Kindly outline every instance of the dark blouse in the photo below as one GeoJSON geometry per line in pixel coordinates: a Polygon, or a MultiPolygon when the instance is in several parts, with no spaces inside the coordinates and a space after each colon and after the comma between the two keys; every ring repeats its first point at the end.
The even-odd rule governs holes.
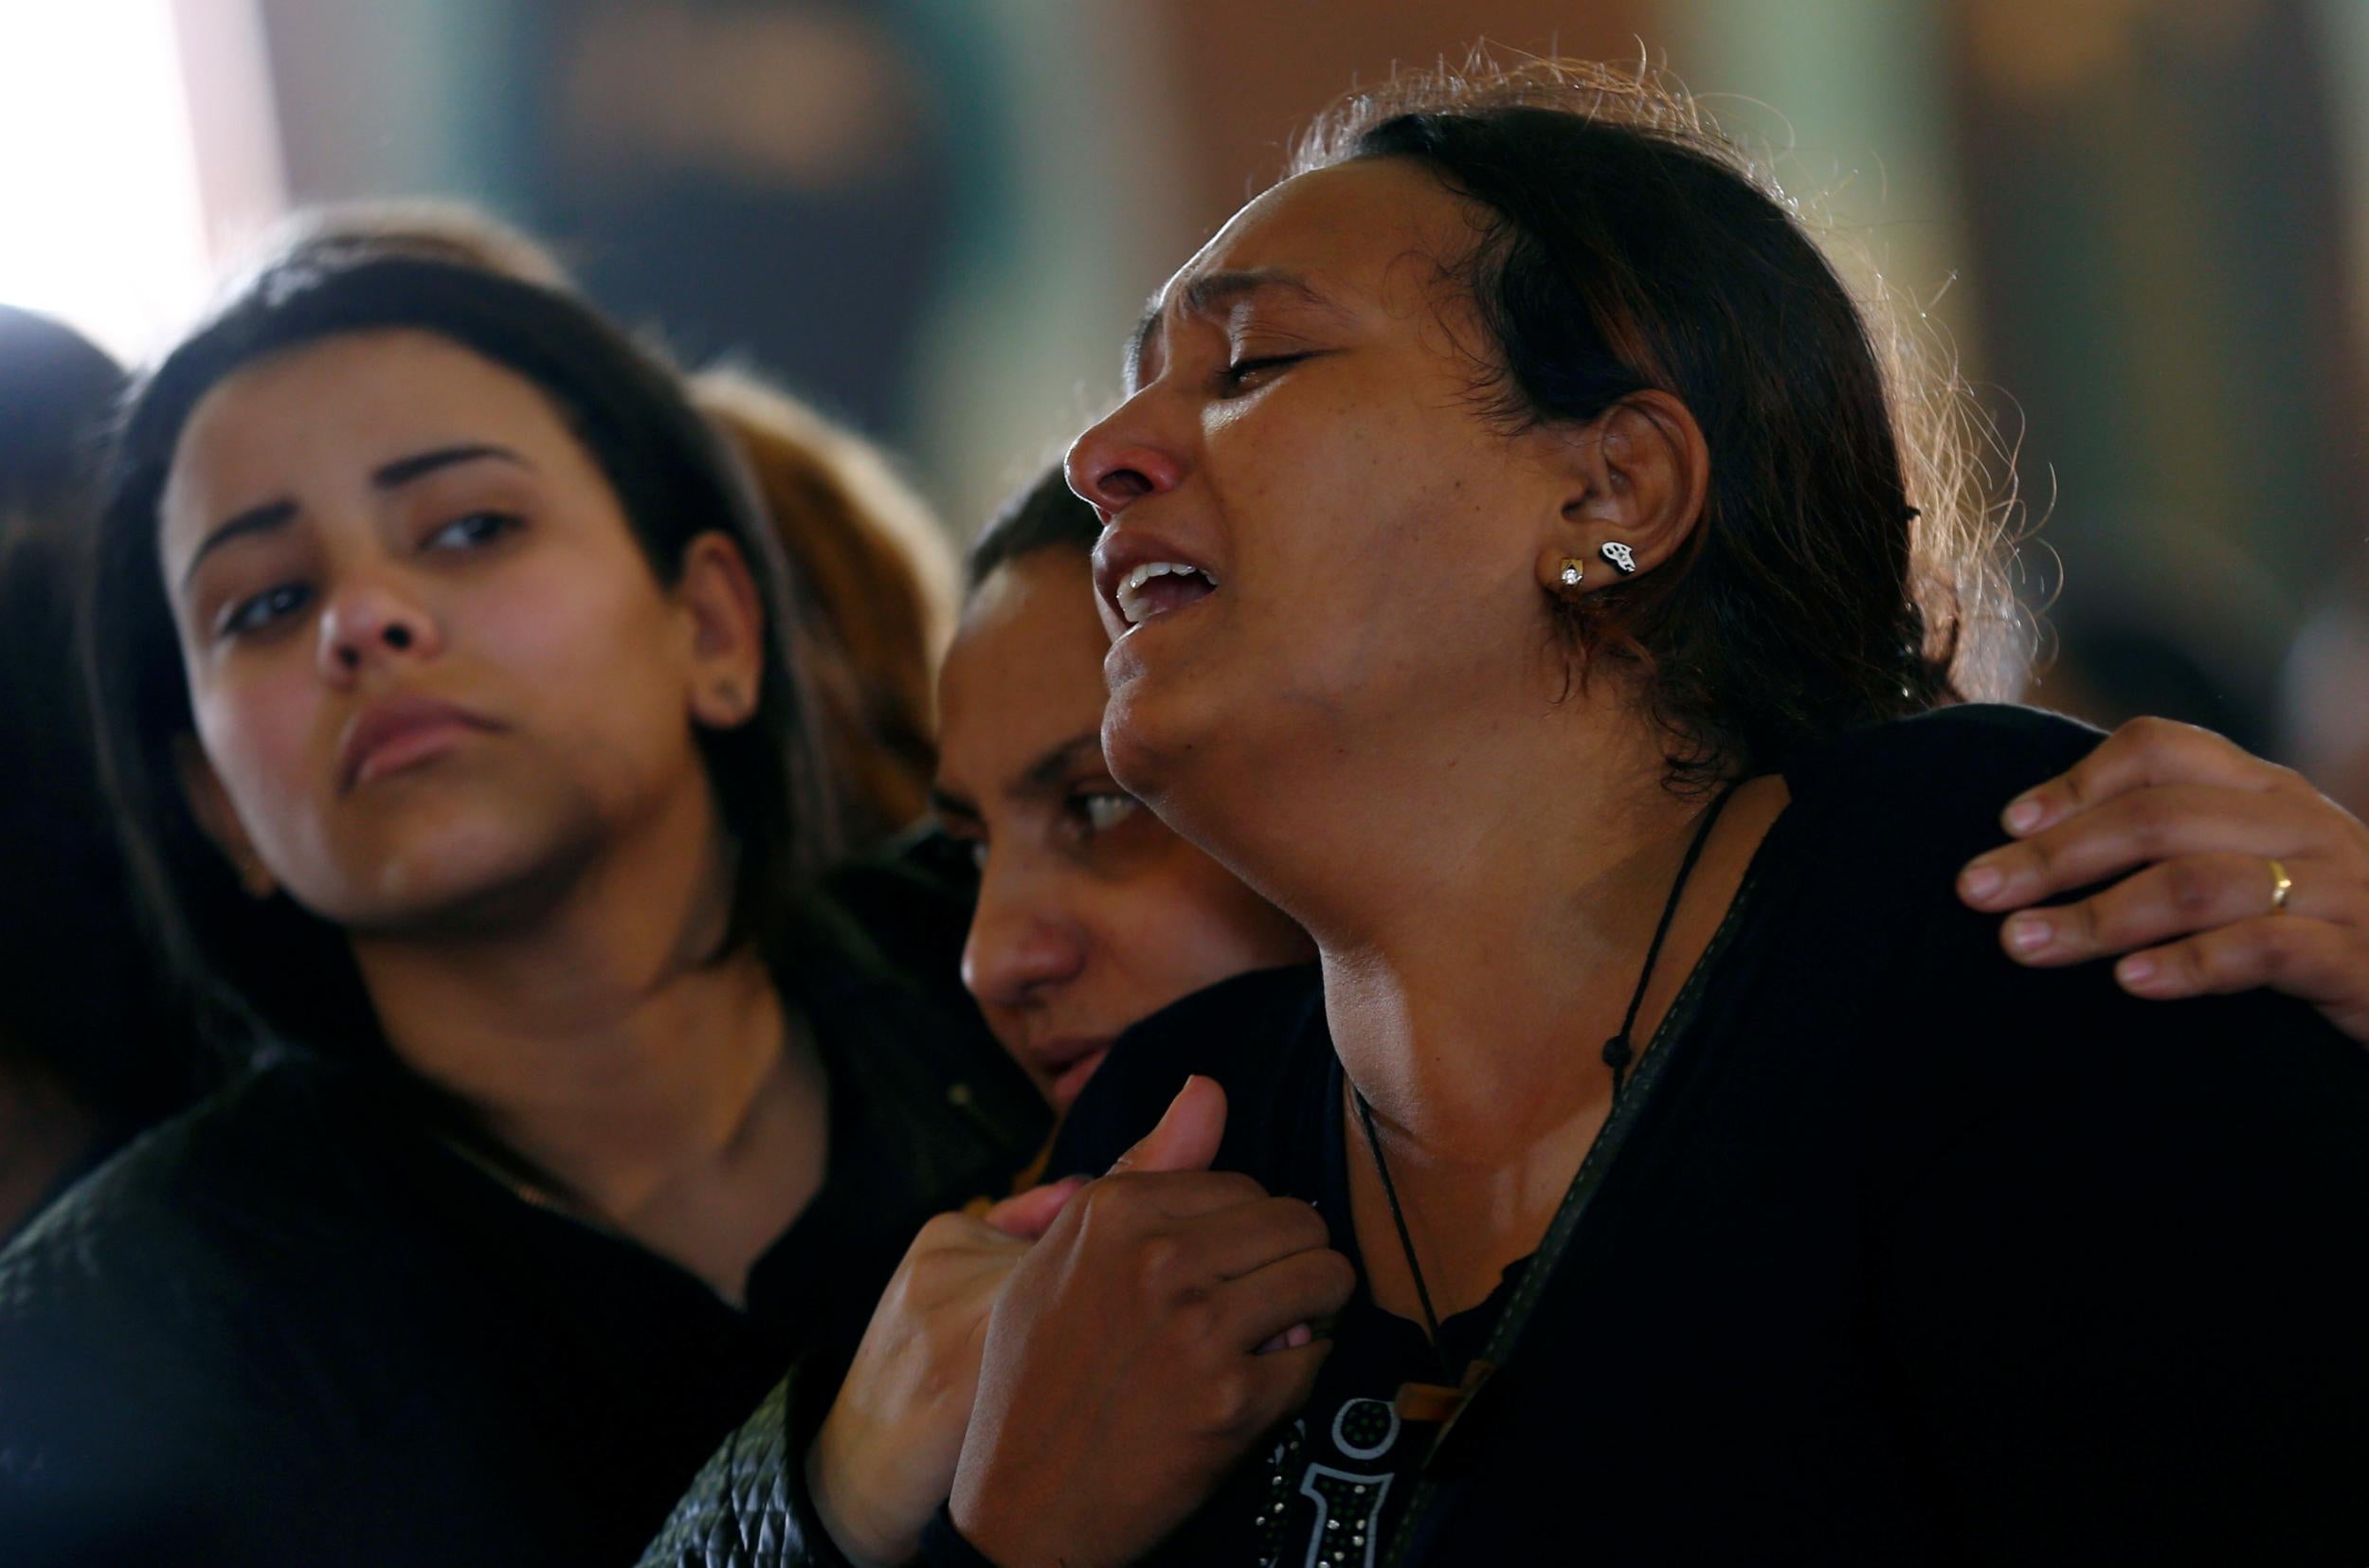
{"type": "Polygon", "coordinates": [[[821,1043],[832,1089],[831,1146],[823,1189],[753,1268],[746,1311],[641,1247],[526,1201],[436,1132],[412,1095],[388,1075],[289,1052],[137,1143],[73,1190],[0,1256],[0,1562],[618,1564],[634,1560],[700,1463],[798,1356],[844,1356],[913,1233],[931,1213],[1007,1185],[1044,1132],[1041,1102],[979,1027],[924,1000],[841,918],[820,919],[789,994],[821,1043]]]}
{"type": "MultiPolygon", "coordinates": [[[[1172,1540],[1161,1561],[1315,1564],[1586,1561],[1597,1564],[2344,1563],[2369,1562],[2369,1056],[2301,1004],[2265,994],[2154,1005],[2121,994],[2105,966],[2027,971],[1998,953],[1994,920],[1958,905],[1952,878],[1964,858],[1997,843],[2000,803],[2081,756],[2095,733],[2024,710],[1962,708],[1847,737],[1785,769],[1793,801],[1759,851],[1740,899],[1600,1142],[1594,1188],[1479,1311],[1443,1325],[1459,1364],[1489,1342],[1508,1300],[1534,1291],[1536,1306],[1450,1436],[1388,1414],[1399,1382],[1440,1378],[1420,1332],[1359,1297],[1345,1315],[1314,1400],[1172,1540]]],[[[1231,1116],[1218,1163],[1317,1204],[1353,1262],[1339,1075],[1313,969],[1251,975],[1180,1004],[1121,1041],[1063,1127],[1052,1169],[1097,1171],[1153,1124],[1187,1072],[1210,1072],[1228,1088],[1231,1116]]]]}

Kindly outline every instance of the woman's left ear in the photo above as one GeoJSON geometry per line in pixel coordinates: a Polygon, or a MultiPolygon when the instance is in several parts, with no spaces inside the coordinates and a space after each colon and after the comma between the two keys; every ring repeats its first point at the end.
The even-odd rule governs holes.
{"type": "Polygon", "coordinates": [[[687,546],[674,596],[688,619],[692,638],[688,669],[690,712],[696,722],[709,729],[733,729],[755,713],[763,677],[764,607],[754,576],[739,546],[724,533],[712,532],[697,536],[687,546]]]}
{"type": "Polygon", "coordinates": [[[1539,561],[1539,579],[1547,589],[1563,597],[1650,569],[1672,557],[1700,521],[1709,487],[1709,450],[1698,424],[1685,404],[1667,392],[1652,388],[1621,399],[1587,426],[1562,437],[1561,457],[1570,486],[1539,561]]]}

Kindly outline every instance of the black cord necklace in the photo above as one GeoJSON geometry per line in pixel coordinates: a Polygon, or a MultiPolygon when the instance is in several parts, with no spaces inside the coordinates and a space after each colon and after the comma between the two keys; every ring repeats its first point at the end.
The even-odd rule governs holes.
{"type": "MultiPolygon", "coordinates": [[[[1713,827],[1736,788],[1730,784],[1706,809],[1684,856],[1654,933],[1619,1030],[1602,1044],[1601,1057],[1611,1072],[1616,1106],[1625,1087],[1627,1070],[1636,1057],[1631,1036],[1659,956],[1688,882],[1713,827]]],[[[1444,1386],[1434,1392],[1448,1397],[1451,1410],[1456,1398],[1456,1379],[1440,1343],[1439,1324],[1380,1141],[1369,1103],[1352,1083],[1350,1090],[1421,1309],[1429,1342],[1441,1366],[1444,1386]]]]}

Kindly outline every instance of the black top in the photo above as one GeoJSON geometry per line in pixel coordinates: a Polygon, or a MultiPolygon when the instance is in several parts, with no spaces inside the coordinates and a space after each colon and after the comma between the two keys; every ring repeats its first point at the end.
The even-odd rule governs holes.
{"type": "MultiPolygon", "coordinates": [[[[1486,1340],[1509,1295],[1536,1292],[1527,1326],[1446,1441],[1386,1414],[1400,1381],[1439,1377],[1420,1329],[1359,1298],[1346,1314],[1312,1404],[1171,1541],[1161,1559],[1196,1562],[1989,1563],[2363,1563],[2369,1553],[2369,1056],[2302,1005],[2263,993],[2164,1006],[2126,998],[2103,965],[2027,971],[1998,953],[1994,919],[1961,907],[1952,881],[1963,859],[1998,842],[2001,803],[2085,753],[2095,733],[2023,710],[1963,707],[1846,737],[1785,769],[1793,800],[1761,847],[1735,908],[1590,1157],[1595,1188],[1486,1306],[1442,1325],[1458,1366],[1486,1340]]],[[[1125,1038],[1070,1114],[1052,1169],[1098,1171],[1153,1124],[1187,1072],[1218,1077],[1232,1108],[1218,1163],[1317,1204],[1353,1262],[1340,1078],[1313,968],[1254,974],[1181,1003],[1125,1038]]]]}
{"type": "Polygon", "coordinates": [[[1043,1133],[1042,1104],[980,1029],[926,1005],[845,923],[824,916],[785,988],[822,1046],[832,1090],[831,1146],[823,1191],[753,1268],[745,1312],[645,1249],[526,1201],[440,1135],[415,1095],[388,1075],[290,1053],[141,1140],[62,1199],[0,1257],[0,1561],[599,1564],[633,1561],[694,1471],[798,1355],[845,1355],[913,1233],[931,1213],[1007,1184],[1043,1133]]]}

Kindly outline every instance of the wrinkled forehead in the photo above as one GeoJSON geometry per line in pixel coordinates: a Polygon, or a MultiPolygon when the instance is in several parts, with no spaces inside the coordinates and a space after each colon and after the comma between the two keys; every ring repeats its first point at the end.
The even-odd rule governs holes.
{"type": "Polygon", "coordinates": [[[1393,309],[1438,279],[1441,266],[1470,245],[1474,232],[1469,209],[1420,165],[1402,158],[1368,158],[1311,171],[1277,183],[1241,208],[1154,294],[1127,347],[1126,382],[1130,393],[1157,374],[1167,334],[1181,319],[1218,314],[1264,293],[1313,308],[1350,312],[1393,309]]]}

